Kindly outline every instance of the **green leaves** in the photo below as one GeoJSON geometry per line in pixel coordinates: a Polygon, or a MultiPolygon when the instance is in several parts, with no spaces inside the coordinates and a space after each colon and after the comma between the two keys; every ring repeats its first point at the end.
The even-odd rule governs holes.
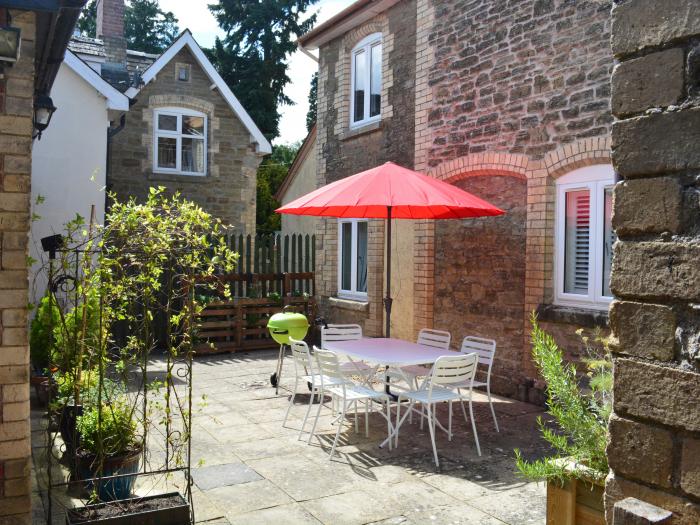
{"type": "MultiPolygon", "coordinates": [[[[594,395],[585,394],[580,390],[576,368],[570,363],[565,363],[563,354],[553,337],[540,328],[534,313],[531,320],[532,326],[533,359],[546,383],[546,392],[548,412],[553,418],[558,428],[556,431],[548,426],[542,420],[538,421],[543,439],[549,443],[556,452],[556,456],[532,462],[526,461],[516,449],[516,464],[522,475],[531,479],[564,479],[576,474],[577,465],[581,465],[593,470],[594,475],[604,478],[608,470],[607,459],[605,455],[607,417],[609,413],[609,403],[605,396],[598,398],[594,395]],[[564,471],[561,465],[563,458],[571,458],[574,466],[569,465],[564,471]]],[[[604,382],[598,381],[599,387],[609,386],[604,382]]],[[[587,472],[588,478],[592,474],[587,472]]]]}

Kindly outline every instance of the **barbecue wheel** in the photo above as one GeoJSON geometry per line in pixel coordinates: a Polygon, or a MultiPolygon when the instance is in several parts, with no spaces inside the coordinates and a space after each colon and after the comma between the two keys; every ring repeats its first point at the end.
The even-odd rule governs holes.
{"type": "Polygon", "coordinates": [[[270,377],[270,382],[273,387],[276,387],[278,383],[278,380],[277,373],[273,373],[270,377]]]}

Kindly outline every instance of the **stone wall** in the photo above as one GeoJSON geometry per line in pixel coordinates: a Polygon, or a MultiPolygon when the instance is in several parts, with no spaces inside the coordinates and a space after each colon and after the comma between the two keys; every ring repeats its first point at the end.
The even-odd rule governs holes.
{"type": "Polygon", "coordinates": [[[630,0],[617,3],[613,10],[612,51],[620,61],[612,76],[612,105],[618,119],[613,128],[613,161],[622,180],[615,189],[613,222],[620,240],[616,245],[611,280],[616,300],[611,309],[611,323],[617,342],[614,352],[614,413],[609,424],[610,436],[608,451],[611,472],[606,487],[606,504],[610,520],[614,503],[629,495],[674,512],[671,523],[694,524],[700,522],[700,283],[700,150],[697,146],[700,135],[700,10],[695,0],[630,0]]]}
{"type": "MultiPolygon", "coordinates": [[[[522,240],[524,245],[518,267],[514,249],[508,268],[494,266],[487,285],[498,288],[504,277],[515,282],[512,295],[495,294],[492,304],[479,299],[463,305],[464,311],[493,320],[480,327],[500,336],[497,362],[503,357],[502,367],[518,369],[517,379],[532,384],[537,375],[530,362],[529,313],[553,304],[555,182],[558,177],[581,166],[610,163],[609,138],[611,124],[609,79],[614,62],[609,47],[611,1],[513,0],[502,2],[431,0],[418,0],[415,155],[415,167],[447,182],[478,177],[489,181],[502,192],[489,192],[487,183],[473,191],[510,211],[513,231],[501,231],[496,220],[492,231],[483,231],[490,246],[492,233],[502,235],[502,243],[522,240]],[[520,311],[518,326],[513,325],[516,309],[520,311]],[[526,196],[519,193],[526,180],[526,196]],[[507,321],[498,325],[499,314],[507,321]],[[499,329],[507,325],[508,335],[499,329]]],[[[493,263],[489,256],[470,258],[471,263],[446,279],[440,261],[447,261],[459,242],[470,242],[450,235],[451,226],[426,223],[416,229],[416,252],[427,254],[416,259],[415,274],[421,276],[414,293],[416,325],[442,325],[450,318],[455,339],[479,327],[450,313],[451,302],[439,297],[446,289],[462,290],[465,283],[479,282],[481,269],[493,263]]],[[[605,325],[606,319],[586,311],[550,314],[545,326],[574,357],[582,351],[575,330],[580,326],[605,325]]],[[[515,385],[503,384],[495,390],[512,395],[515,385]]],[[[529,399],[540,400],[537,391],[529,399]]],[[[482,220],[472,230],[479,231],[482,220]]]]}
{"type": "Polygon", "coordinates": [[[108,186],[121,200],[133,196],[144,200],[150,187],[163,185],[171,191],[180,191],[185,198],[192,200],[217,217],[241,231],[254,233],[256,208],[256,170],[262,158],[255,153],[250,142],[250,134],[217,90],[210,89],[211,82],[188,49],[184,48],[161,71],[156,78],[141,90],[126,117],[126,127],[113,138],[108,186]],[[207,173],[205,177],[153,173],[153,109],[170,106],[187,108],[205,113],[208,117],[208,138],[207,173]],[[176,64],[188,64],[190,68],[190,80],[185,82],[176,79],[176,64]]]}
{"type": "MultiPolygon", "coordinates": [[[[0,79],[0,523],[30,523],[30,488],[29,353],[27,335],[28,276],[27,269],[32,131],[32,119],[34,86],[35,16],[33,12],[11,11],[12,26],[21,28],[22,42],[20,60],[12,66],[4,68],[4,77],[0,79]]],[[[6,11],[0,7],[0,26],[5,22],[6,11]]]]}
{"type": "MultiPolygon", "coordinates": [[[[320,48],[318,104],[318,185],[321,186],[391,160],[408,168],[413,166],[414,109],[415,45],[415,27],[416,23],[415,0],[401,2],[355,29],[320,48]],[[381,121],[351,131],[349,126],[350,87],[350,55],[352,49],[363,37],[381,31],[383,40],[381,121]]],[[[370,223],[368,247],[368,304],[359,306],[329,300],[337,294],[337,221],[333,219],[321,220],[317,232],[317,263],[318,275],[317,288],[321,302],[321,309],[331,322],[348,322],[350,318],[362,324],[367,335],[380,335],[382,331],[382,305],[384,258],[384,223],[378,220],[370,223]]]]}
{"type": "Polygon", "coordinates": [[[449,330],[452,334],[454,348],[458,348],[464,336],[473,335],[496,339],[499,353],[493,369],[493,390],[516,395],[517,378],[521,375],[523,328],[522,319],[524,302],[526,222],[526,181],[522,178],[495,175],[470,177],[454,182],[456,186],[487,200],[507,211],[506,215],[494,218],[470,219],[455,221],[439,221],[435,227],[436,240],[435,271],[435,328],[449,330]]]}

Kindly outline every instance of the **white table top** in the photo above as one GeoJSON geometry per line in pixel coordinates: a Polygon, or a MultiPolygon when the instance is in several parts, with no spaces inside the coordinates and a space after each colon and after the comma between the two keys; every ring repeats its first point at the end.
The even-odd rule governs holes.
{"type": "Polygon", "coordinates": [[[349,356],[349,357],[382,365],[395,366],[426,364],[433,364],[440,356],[455,355],[454,351],[439,350],[412,342],[391,338],[363,338],[358,340],[329,342],[325,343],[325,349],[349,356]]]}

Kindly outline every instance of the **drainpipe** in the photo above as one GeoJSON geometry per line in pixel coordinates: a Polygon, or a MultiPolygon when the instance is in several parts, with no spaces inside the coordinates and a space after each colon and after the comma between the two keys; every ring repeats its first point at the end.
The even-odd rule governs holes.
{"type": "Polygon", "coordinates": [[[301,45],[298,41],[297,46],[298,50],[299,50],[304,54],[313,60],[317,63],[319,63],[319,58],[314,55],[308,50],[301,45]]]}
{"type": "Polygon", "coordinates": [[[109,127],[107,131],[107,138],[106,161],[105,179],[107,191],[105,193],[105,212],[108,208],[108,195],[110,188],[109,183],[111,168],[111,150],[113,137],[123,130],[125,126],[125,120],[126,114],[124,113],[120,116],[119,125],[115,127],[109,127]]]}

